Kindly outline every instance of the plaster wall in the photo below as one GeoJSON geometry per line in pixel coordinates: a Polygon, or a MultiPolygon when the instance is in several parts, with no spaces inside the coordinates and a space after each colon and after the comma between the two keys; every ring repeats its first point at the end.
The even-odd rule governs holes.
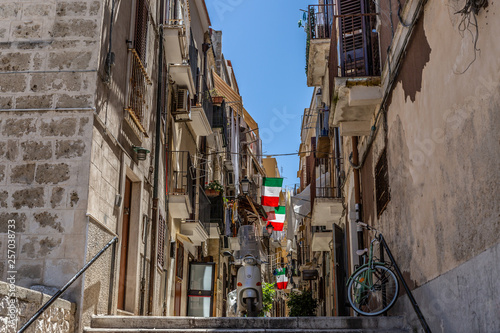
{"type": "MultiPolygon", "coordinates": [[[[464,4],[460,2],[431,0],[427,3],[415,29],[389,100],[386,132],[382,123],[373,147],[373,169],[385,146],[387,152],[391,201],[375,224],[384,234],[411,288],[425,299],[453,303],[457,311],[447,309],[433,316],[431,327],[433,331],[498,331],[498,296],[485,291],[494,287],[495,268],[476,269],[482,265],[496,263],[494,257],[498,251],[498,236],[500,232],[499,204],[500,194],[500,150],[498,136],[500,121],[500,62],[498,58],[500,47],[496,41],[500,22],[494,15],[498,9],[498,3],[490,2],[487,9],[481,9],[477,18],[479,35],[476,47],[482,51],[475,54],[470,33],[459,34],[460,16],[456,13],[464,4]],[[455,292],[448,296],[437,291],[446,284],[455,292]],[[465,267],[475,267],[469,273],[465,267]],[[470,330],[461,328],[472,326],[470,330]]],[[[397,305],[394,312],[406,311],[397,305]]]]}

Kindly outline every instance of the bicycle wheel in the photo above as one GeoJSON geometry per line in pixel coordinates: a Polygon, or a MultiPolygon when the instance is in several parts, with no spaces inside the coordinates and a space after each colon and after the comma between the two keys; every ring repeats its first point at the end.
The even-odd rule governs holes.
{"type": "Polygon", "coordinates": [[[367,316],[375,316],[383,313],[389,310],[395,302],[398,295],[399,285],[395,274],[387,267],[383,265],[375,264],[373,268],[366,267],[357,272],[352,278],[348,285],[348,298],[350,303],[354,310],[360,314],[367,316]]]}

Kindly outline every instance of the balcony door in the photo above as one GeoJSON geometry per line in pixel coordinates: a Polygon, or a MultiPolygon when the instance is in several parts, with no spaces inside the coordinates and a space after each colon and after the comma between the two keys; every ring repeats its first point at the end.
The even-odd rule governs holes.
{"type": "Polygon", "coordinates": [[[214,287],[215,267],[215,263],[206,263],[192,262],[190,265],[189,274],[188,299],[188,304],[187,315],[197,317],[213,317],[213,311],[214,287]]]}

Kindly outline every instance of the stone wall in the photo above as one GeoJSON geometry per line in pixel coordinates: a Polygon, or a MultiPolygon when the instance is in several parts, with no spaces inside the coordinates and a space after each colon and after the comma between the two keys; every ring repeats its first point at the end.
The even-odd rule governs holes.
{"type": "MultiPolygon", "coordinates": [[[[87,207],[93,116],[95,108],[98,57],[100,50],[102,15],[102,1],[91,0],[73,1],[10,1],[2,1],[0,16],[0,212],[0,253],[7,253],[7,225],[2,221],[15,220],[16,243],[15,254],[16,285],[26,287],[40,285],[60,288],[84,265],[85,257],[87,219],[85,215],[87,207]]],[[[65,297],[79,304],[81,293],[81,278],[65,293],[65,297]]],[[[0,280],[7,281],[6,257],[0,259],[0,280]]]]}
{"type": "MultiPolygon", "coordinates": [[[[11,302],[9,288],[8,284],[0,281],[0,333],[9,333],[14,332],[21,328],[38,310],[42,305],[50,299],[50,296],[42,293],[38,291],[17,287],[15,293],[16,297],[12,307],[9,308],[11,302]],[[10,325],[10,313],[15,313],[17,318],[17,327],[10,325]]],[[[62,299],[58,299],[34,322],[26,332],[29,333],[39,332],[50,333],[70,333],[74,332],[75,304],[62,299]]]]}
{"type": "Polygon", "coordinates": [[[100,1],[88,1],[70,2],[49,0],[42,3],[35,1],[3,1],[0,13],[0,91],[3,95],[0,99],[0,109],[16,109],[91,108],[94,104],[94,97],[97,59],[98,53],[100,1]]]}
{"type": "MultiPolygon", "coordinates": [[[[89,136],[91,129],[92,115],[86,112],[59,112],[52,111],[40,113],[22,112],[24,113],[3,112],[0,124],[0,194],[0,253],[7,254],[7,220],[15,220],[16,248],[16,285],[27,287],[36,284],[57,287],[61,287],[83,266],[84,258],[82,252],[85,247],[85,216],[87,199],[90,149],[89,136]]],[[[0,260],[0,280],[7,281],[6,257],[0,260]]],[[[73,295],[71,289],[68,295],[73,295]]]]}

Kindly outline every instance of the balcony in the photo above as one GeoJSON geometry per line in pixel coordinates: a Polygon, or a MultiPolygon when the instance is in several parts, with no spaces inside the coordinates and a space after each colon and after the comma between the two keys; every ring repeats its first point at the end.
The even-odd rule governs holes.
{"type": "Polygon", "coordinates": [[[213,106],[210,94],[208,90],[206,82],[204,78],[202,78],[202,82],[203,86],[202,93],[197,95],[197,100],[193,100],[193,106],[191,106],[191,126],[195,135],[200,136],[207,136],[213,133],[212,128],[213,106]]]}
{"type": "Polygon", "coordinates": [[[148,137],[147,131],[144,126],[145,122],[144,116],[147,109],[147,103],[146,99],[147,91],[147,85],[153,85],[142,62],[136,50],[134,49],[128,49],[132,54],[132,66],[130,79],[129,92],[127,100],[127,105],[125,109],[125,120],[129,125],[140,140],[141,142],[144,137],[148,137]]]}
{"type": "Polygon", "coordinates": [[[334,95],[335,105],[332,105],[331,124],[340,127],[340,134],[344,136],[358,136],[369,135],[371,130],[371,120],[377,106],[382,100],[382,91],[380,85],[380,58],[378,46],[378,34],[376,30],[377,13],[365,14],[336,15],[332,30],[332,34],[329,59],[330,89],[334,95]]]}
{"type": "Polygon", "coordinates": [[[311,225],[314,227],[326,227],[330,229],[332,228],[333,223],[337,223],[341,217],[343,212],[343,201],[338,186],[340,182],[336,176],[334,184],[331,179],[331,173],[337,174],[341,169],[336,170],[335,159],[327,157],[328,158],[316,158],[315,167],[315,174],[321,175],[311,182],[311,201],[313,202],[311,220],[311,225]]]}
{"type": "Polygon", "coordinates": [[[330,228],[326,227],[322,226],[324,227],[313,227],[313,233],[311,247],[312,251],[329,252],[330,250],[330,243],[332,242],[333,238],[333,233],[330,225],[330,228]]]}
{"type": "Polygon", "coordinates": [[[217,196],[213,196],[209,197],[210,203],[209,211],[210,213],[210,238],[219,238],[219,236],[224,235],[224,208],[223,197],[221,194],[217,196]]]}
{"type": "MultiPolygon", "coordinates": [[[[196,84],[195,84],[197,77],[198,51],[195,46],[193,38],[191,38],[189,48],[188,58],[184,59],[181,63],[169,63],[169,73],[171,77],[179,87],[186,87],[189,91],[192,97],[196,94],[196,84]]],[[[166,49],[170,48],[167,45],[166,49]]]]}
{"type": "Polygon", "coordinates": [[[212,122],[211,124],[213,129],[219,129],[219,130],[222,135],[223,142],[222,143],[223,147],[227,147],[228,135],[228,123],[226,111],[225,107],[225,103],[224,101],[219,105],[213,105],[212,122]]]}
{"type": "Polygon", "coordinates": [[[167,63],[180,64],[187,58],[189,53],[188,44],[189,20],[189,15],[186,2],[182,0],[178,0],[174,1],[171,1],[168,11],[168,16],[163,26],[163,36],[165,45],[168,45],[164,49],[167,63]]]}
{"type": "Polygon", "coordinates": [[[189,237],[195,246],[199,246],[209,238],[217,238],[219,237],[211,237],[210,230],[210,222],[211,204],[209,199],[206,195],[201,185],[199,188],[199,203],[198,220],[188,220],[181,224],[181,234],[189,237]]]}
{"type": "Polygon", "coordinates": [[[195,186],[193,168],[189,152],[185,151],[176,151],[174,152],[170,152],[172,164],[169,184],[168,189],[168,205],[170,214],[173,218],[184,219],[189,219],[194,210],[192,208],[195,201],[195,186]]]}
{"type": "Polygon", "coordinates": [[[333,5],[310,5],[308,8],[307,39],[306,54],[306,63],[307,85],[310,87],[323,86],[324,82],[324,78],[327,72],[327,61],[330,50],[330,41],[332,29],[333,17],[333,5]]]}

